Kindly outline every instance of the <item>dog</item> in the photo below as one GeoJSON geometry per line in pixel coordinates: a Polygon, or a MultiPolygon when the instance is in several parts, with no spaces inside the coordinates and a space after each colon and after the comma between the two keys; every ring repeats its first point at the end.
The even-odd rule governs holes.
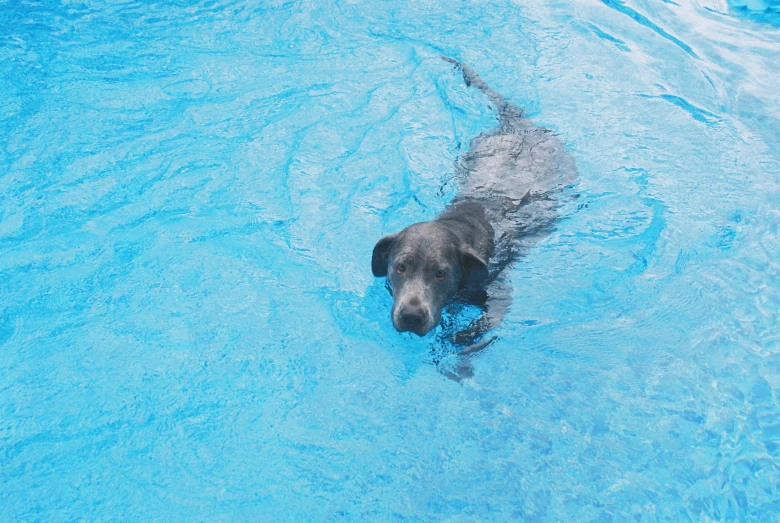
{"type": "Polygon", "coordinates": [[[469,149],[456,163],[457,196],[435,220],[412,224],[399,232],[385,236],[376,243],[372,255],[372,272],[375,277],[386,277],[393,299],[391,317],[395,330],[425,336],[440,324],[443,310],[448,304],[458,303],[474,305],[482,309],[482,315],[469,326],[449,337],[463,356],[483,349],[496,338],[484,338],[487,333],[499,325],[511,302],[511,290],[506,277],[506,269],[535,243],[554,228],[562,198],[576,182],[577,173],[574,161],[559,138],[549,130],[537,127],[511,102],[488,86],[468,65],[443,56],[444,60],[461,72],[467,86],[478,88],[490,101],[498,113],[499,124],[471,141],[469,149]]]}

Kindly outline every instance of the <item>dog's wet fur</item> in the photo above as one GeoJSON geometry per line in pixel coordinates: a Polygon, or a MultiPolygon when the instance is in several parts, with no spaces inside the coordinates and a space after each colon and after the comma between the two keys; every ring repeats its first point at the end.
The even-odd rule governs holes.
{"type": "Polygon", "coordinates": [[[460,355],[472,354],[488,345],[485,335],[500,322],[511,301],[511,289],[505,278],[505,269],[539,239],[550,232],[557,221],[560,202],[577,177],[574,161],[558,137],[548,130],[537,127],[522,115],[522,111],[492,89],[468,66],[447,57],[441,57],[462,72],[466,84],[477,88],[488,97],[499,113],[499,126],[473,139],[468,150],[456,163],[457,197],[436,220],[413,224],[401,231],[381,238],[373,249],[372,270],[375,277],[387,277],[393,295],[392,322],[396,330],[424,336],[440,323],[443,308],[452,303],[469,303],[482,308],[484,314],[467,328],[451,335],[451,341],[460,347],[460,355]]]}

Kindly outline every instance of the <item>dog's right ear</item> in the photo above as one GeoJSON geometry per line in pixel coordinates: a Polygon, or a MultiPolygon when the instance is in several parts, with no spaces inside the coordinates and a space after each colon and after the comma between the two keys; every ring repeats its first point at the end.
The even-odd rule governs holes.
{"type": "Polygon", "coordinates": [[[375,277],[387,277],[387,272],[390,252],[394,241],[398,234],[391,234],[380,239],[374,247],[372,257],[372,272],[375,277]]]}

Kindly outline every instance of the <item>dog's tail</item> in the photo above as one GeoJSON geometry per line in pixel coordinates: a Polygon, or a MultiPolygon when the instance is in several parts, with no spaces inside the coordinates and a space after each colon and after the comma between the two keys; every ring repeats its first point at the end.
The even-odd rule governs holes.
{"type": "Polygon", "coordinates": [[[519,119],[522,115],[522,110],[515,106],[503,96],[489,87],[487,83],[468,65],[447,56],[442,55],[441,58],[445,61],[452,64],[462,72],[464,80],[467,86],[475,87],[485,94],[496,108],[502,123],[509,123],[510,121],[519,119]]]}

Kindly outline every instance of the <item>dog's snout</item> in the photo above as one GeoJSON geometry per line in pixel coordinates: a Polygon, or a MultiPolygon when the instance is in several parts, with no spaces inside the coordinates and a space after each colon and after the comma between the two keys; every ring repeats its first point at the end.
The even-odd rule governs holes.
{"type": "Polygon", "coordinates": [[[420,305],[418,299],[414,305],[412,300],[408,305],[402,306],[399,312],[398,317],[400,325],[404,330],[417,331],[427,323],[427,313],[420,305]]]}

